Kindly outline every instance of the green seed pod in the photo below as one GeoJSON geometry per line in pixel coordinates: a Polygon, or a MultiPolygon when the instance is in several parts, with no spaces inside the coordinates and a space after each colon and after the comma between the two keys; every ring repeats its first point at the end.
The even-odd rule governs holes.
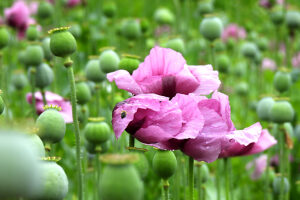
{"type": "Polygon", "coordinates": [[[44,57],[44,53],[42,47],[38,45],[31,45],[27,47],[25,51],[25,62],[27,66],[31,66],[35,67],[40,65],[43,61],[44,57]]]}
{"type": "Polygon", "coordinates": [[[48,64],[44,63],[42,63],[42,64],[38,66],[36,72],[35,76],[36,80],[36,87],[42,89],[48,86],[53,82],[54,76],[53,70],[50,68],[48,64]]]}
{"type": "Polygon", "coordinates": [[[209,17],[211,18],[206,18],[201,21],[200,26],[200,32],[204,37],[205,38],[211,41],[213,41],[218,38],[220,38],[223,31],[223,26],[222,22],[219,18],[215,17],[209,17]]]}
{"type": "Polygon", "coordinates": [[[269,48],[268,47],[269,42],[267,38],[262,37],[260,38],[259,38],[256,40],[256,44],[259,49],[259,50],[264,51],[265,51],[269,48]]]}
{"type": "Polygon", "coordinates": [[[158,176],[163,179],[167,179],[171,177],[175,172],[177,167],[177,161],[175,156],[173,152],[171,151],[158,150],[154,156],[153,159],[152,163],[153,165],[153,169],[158,176]]]}
{"type": "Polygon", "coordinates": [[[245,62],[238,62],[236,65],[235,69],[234,67],[234,75],[238,77],[241,77],[245,75],[246,74],[247,66],[245,62]]]}
{"type": "Polygon", "coordinates": [[[29,138],[29,141],[30,145],[39,159],[43,157],[45,157],[45,148],[43,143],[39,136],[35,134],[30,134],[28,138],[29,138]]]}
{"type": "Polygon", "coordinates": [[[294,83],[298,81],[300,76],[300,69],[294,68],[293,67],[291,74],[293,84],[294,83]]]}
{"type": "Polygon", "coordinates": [[[103,5],[103,11],[104,15],[108,18],[112,18],[116,15],[117,9],[116,4],[114,2],[110,2],[103,5]]]}
{"type": "Polygon", "coordinates": [[[109,138],[111,134],[110,128],[106,122],[101,122],[99,117],[99,119],[90,118],[91,122],[88,122],[85,127],[83,131],[88,142],[95,144],[100,144],[106,142],[109,138]]]}
{"type": "Polygon", "coordinates": [[[129,57],[125,57],[123,58],[122,58],[119,64],[119,69],[123,69],[127,71],[131,74],[133,73],[133,71],[137,69],[140,63],[138,59],[129,57]]]}
{"type": "Polygon", "coordinates": [[[251,59],[255,59],[256,55],[256,54],[258,50],[257,46],[253,43],[251,42],[247,42],[242,45],[242,49],[241,50],[243,55],[248,58],[251,59]]]}
{"type": "Polygon", "coordinates": [[[300,125],[299,124],[297,125],[296,126],[294,130],[294,134],[295,136],[298,140],[299,142],[300,140],[300,125]]]}
{"type": "Polygon", "coordinates": [[[129,40],[133,40],[138,39],[141,35],[141,30],[140,23],[137,21],[133,19],[129,19],[131,20],[127,20],[122,24],[121,31],[122,35],[128,39],[129,40]]]}
{"type": "Polygon", "coordinates": [[[116,52],[115,52],[112,50],[106,50],[102,52],[99,58],[100,65],[101,69],[104,73],[109,73],[117,70],[119,65],[120,59],[116,52]]]}
{"type": "Polygon", "coordinates": [[[89,116],[89,109],[87,105],[81,105],[77,104],[77,107],[78,119],[80,123],[84,123],[86,120],[87,122],[87,120],[89,116]]]}
{"type": "Polygon", "coordinates": [[[160,8],[156,10],[154,14],[154,18],[157,23],[161,25],[170,25],[174,23],[175,19],[174,15],[169,9],[165,8],[160,8]]]}
{"type": "Polygon", "coordinates": [[[166,45],[167,48],[170,48],[174,50],[183,54],[185,51],[185,46],[184,41],[180,38],[174,38],[176,39],[172,39],[167,42],[166,45]]]}
{"type": "Polygon", "coordinates": [[[68,179],[65,172],[61,166],[52,161],[43,161],[40,165],[42,166],[40,166],[42,173],[40,176],[40,184],[36,189],[33,200],[34,199],[42,200],[61,200],[65,198],[68,192],[68,179]]]}
{"type": "Polygon", "coordinates": [[[199,14],[203,16],[205,15],[213,12],[213,6],[212,2],[199,2],[198,5],[197,10],[199,14]]]}
{"type": "Polygon", "coordinates": [[[242,82],[238,84],[237,84],[235,88],[236,93],[241,96],[246,96],[248,94],[249,88],[247,83],[246,82],[242,82]]]}
{"type": "Polygon", "coordinates": [[[90,60],[85,67],[85,74],[87,79],[94,82],[98,83],[104,81],[106,78],[105,74],[102,72],[100,67],[99,60],[90,60]]]}
{"type": "Polygon", "coordinates": [[[4,112],[4,108],[5,108],[4,102],[1,96],[0,97],[0,115],[4,112]]]}
{"type": "MultiPolygon", "coordinates": [[[[115,156],[114,160],[110,160],[110,161],[104,170],[100,180],[100,196],[102,200],[143,200],[143,184],[141,180],[137,171],[134,166],[128,163],[128,161],[123,161],[122,158],[129,155],[112,155],[115,156]]],[[[110,154],[106,157],[111,156],[110,154]]]]}
{"type": "Polygon", "coordinates": [[[271,97],[266,97],[262,99],[258,102],[256,109],[257,114],[259,118],[260,119],[265,121],[269,121],[270,119],[270,111],[272,107],[275,102],[271,97]]]}
{"type": "Polygon", "coordinates": [[[76,83],[76,89],[77,103],[82,105],[87,103],[91,98],[92,97],[90,88],[89,87],[87,84],[88,83],[82,82],[78,82],[80,83],[76,83]]]}
{"type": "Polygon", "coordinates": [[[60,57],[67,57],[74,53],[76,51],[77,47],[76,41],[74,37],[68,30],[68,28],[65,27],[54,29],[48,32],[51,34],[50,39],[50,47],[51,51],[55,56],[60,57]]]}
{"type": "Polygon", "coordinates": [[[91,154],[101,153],[102,154],[106,153],[108,149],[108,145],[107,142],[102,143],[99,145],[94,144],[87,141],[85,141],[85,147],[87,151],[91,154]]]}
{"type": "Polygon", "coordinates": [[[148,19],[145,18],[141,19],[141,20],[140,24],[142,33],[146,33],[150,28],[150,23],[148,19]]]}
{"type": "Polygon", "coordinates": [[[45,38],[42,42],[42,46],[44,54],[45,59],[49,61],[50,60],[53,58],[53,55],[50,48],[50,38],[46,37],[48,38],[45,38]]]}
{"type": "Polygon", "coordinates": [[[289,29],[296,29],[300,27],[300,13],[297,11],[288,11],[286,14],[286,18],[285,20],[287,25],[289,29]]]}
{"type": "Polygon", "coordinates": [[[215,52],[221,52],[226,50],[226,48],[225,44],[221,41],[216,41],[214,44],[214,48],[215,52]]]}
{"type": "Polygon", "coordinates": [[[26,50],[20,50],[22,51],[18,52],[18,61],[26,66],[27,66],[26,59],[26,50]]]}
{"type": "Polygon", "coordinates": [[[39,34],[39,32],[36,25],[31,25],[27,28],[26,32],[26,36],[27,40],[32,41],[38,40],[39,34]]]}
{"type": "Polygon", "coordinates": [[[271,108],[270,113],[270,117],[271,121],[276,122],[274,123],[279,123],[290,122],[293,120],[294,116],[294,110],[292,106],[289,102],[285,101],[277,101],[279,102],[275,102],[271,108]]]}
{"type": "Polygon", "coordinates": [[[145,179],[148,174],[149,170],[149,164],[147,159],[144,153],[148,150],[145,149],[132,147],[129,147],[130,152],[136,156],[138,158],[133,164],[137,170],[139,174],[142,179],[145,179]]]}
{"type": "Polygon", "coordinates": [[[37,133],[44,142],[56,143],[63,139],[64,136],[66,131],[66,125],[64,119],[60,113],[54,108],[50,107],[46,109],[36,120],[36,125],[38,129],[37,133]]]}
{"type": "Polygon", "coordinates": [[[202,180],[201,178],[201,183],[203,183],[207,182],[210,176],[209,172],[209,168],[208,167],[205,163],[200,163],[202,164],[198,163],[200,164],[196,166],[200,167],[200,172],[201,176],[202,180]]]}
{"type": "Polygon", "coordinates": [[[274,81],[273,81],[275,89],[281,93],[287,91],[291,87],[292,83],[292,78],[290,74],[290,73],[285,72],[277,71],[274,77],[274,81]]]}
{"type": "Polygon", "coordinates": [[[12,79],[12,83],[14,87],[18,90],[22,90],[28,83],[27,77],[22,73],[16,73],[18,74],[13,74],[12,79]]]}
{"type": "Polygon", "coordinates": [[[155,40],[152,38],[147,38],[146,41],[146,49],[150,50],[152,48],[155,46],[155,40]]]}
{"type": "Polygon", "coordinates": [[[270,14],[270,18],[273,23],[273,24],[277,25],[281,25],[283,23],[284,19],[284,15],[283,8],[280,6],[275,6],[272,10],[270,14]]]}
{"type": "MultiPolygon", "coordinates": [[[[281,186],[282,177],[276,177],[273,182],[273,189],[274,193],[278,195],[279,193],[280,195],[281,188],[280,190],[281,186]]],[[[288,179],[285,177],[283,177],[284,181],[284,189],[283,191],[285,195],[290,189],[290,185],[288,179]]]]}
{"type": "Polygon", "coordinates": [[[254,61],[257,65],[261,65],[260,64],[262,61],[262,55],[260,51],[257,51],[255,56],[254,61]]]}
{"type": "Polygon", "coordinates": [[[230,67],[230,62],[231,64],[229,57],[226,55],[223,54],[217,57],[217,61],[218,71],[220,71],[222,73],[227,73],[230,67]]]}
{"type": "Polygon", "coordinates": [[[37,14],[38,18],[42,19],[46,19],[51,17],[52,16],[54,12],[54,8],[53,8],[52,4],[48,3],[50,2],[44,1],[42,2],[40,2],[38,7],[37,14]]]}
{"type": "MultiPolygon", "coordinates": [[[[86,81],[87,85],[88,85],[92,95],[94,95],[96,91],[96,84],[95,83],[95,82],[90,81],[86,81]]],[[[97,86],[97,87],[101,87],[99,86],[97,86]]]]}
{"type": "Polygon", "coordinates": [[[72,35],[77,39],[78,38],[80,38],[82,32],[81,28],[79,24],[75,24],[71,26],[69,30],[72,35]]]}
{"type": "Polygon", "coordinates": [[[8,45],[10,38],[9,33],[5,27],[0,27],[0,50],[8,45]]]}
{"type": "Polygon", "coordinates": [[[29,197],[31,194],[31,192],[38,183],[38,177],[37,177],[40,173],[37,156],[35,151],[31,144],[30,138],[29,140],[24,133],[17,133],[13,132],[1,131],[0,134],[0,192],[0,199],[18,199],[20,196],[25,197],[29,197]]]}

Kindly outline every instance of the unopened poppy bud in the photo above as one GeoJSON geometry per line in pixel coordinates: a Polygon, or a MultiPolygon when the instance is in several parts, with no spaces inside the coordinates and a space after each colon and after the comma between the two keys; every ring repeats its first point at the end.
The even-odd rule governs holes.
{"type": "Polygon", "coordinates": [[[86,82],[78,82],[80,83],[76,83],[76,91],[77,103],[82,105],[87,103],[91,98],[92,94],[91,95],[91,91],[89,87],[86,82]]]}
{"type": "Polygon", "coordinates": [[[280,177],[275,177],[273,181],[273,190],[275,194],[280,194],[281,189],[281,185],[282,179],[283,178],[284,183],[283,188],[284,186],[283,193],[286,194],[290,189],[290,185],[288,179],[285,177],[284,177],[278,176],[280,177]]]}
{"type": "Polygon", "coordinates": [[[36,126],[38,129],[37,133],[44,142],[55,143],[56,143],[63,139],[66,129],[66,125],[64,119],[60,113],[58,112],[59,108],[55,106],[49,105],[51,106],[46,106],[44,107],[45,111],[37,118],[36,122],[36,126]]]}
{"type": "Polygon", "coordinates": [[[24,57],[26,65],[29,66],[37,67],[38,66],[43,62],[44,57],[44,53],[42,47],[38,45],[31,45],[26,48],[24,57]]]}
{"type": "Polygon", "coordinates": [[[286,72],[277,71],[274,77],[274,86],[276,90],[282,93],[283,92],[288,91],[292,84],[292,79],[290,73],[286,72]]]}
{"type": "Polygon", "coordinates": [[[218,70],[223,73],[227,73],[230,67],[230,60],[228,56],[223,54],[217,57],[217,62],[218,70]]]}
{"type": "Polygon", "coordinates": [[[300,27],[300,13],[297,11],[288,11],[286,14],[286,18],[285,20],[287,25],[289,29],[296,29],[300,27]]]}
{"type": "Polygon", "coordinates": [[[294,110],[292,106],[289,102],[285,101],[279,101],[274,103],[270,110],[270,117],[271,121],[276,122],[274,123],[279,123],[290,122],[293,120],[294,116],[294,110]]]}
{"type": "Polygon", "coordinates": [[[26,36],[27,40],[32,41],[38,40],[39,36],[39,32],[36,25],[31,25],[27,28],[26,32],[26,36]]]}
{"type": "Polygon", "coordinates": [[[200,24],[200,32],[204,37],[205,38],[211,41],[213,41],[218,38],[220,38],[223,31],[223,26],[222,22],[219,18],[215,17],[210,17],[202,20],[200,24]]]}
{"type": "Polygon", "coordinates": [[[271,12],[270,14],[270,18],[273,23],[273,24],[277,25],[281,25],[283,23],[284,19],[284,14],[283,9],[280,5],[280,7],[274,7],[271,12]]]}
{"type": "Polygon", "coordinates": [[[121,32],[123,36],[127,38],[129,40],[134,40],[140,37],[141,35],[141,29],[140,24],[137,20],[131,19],[124,22],[121,28],[121,32]]]}
{"type": "Polygon", "coordinates": [[[96,60],[95,59],[88,61],[88,62],[85,67],[85,75],[88,80],[92,81],[97,83],[100,82],[104,81],[106,78],[105,74],[102,71],[100,67],[99,60],[96,60]]]}
{"type": "Polygon", "coordinates": [[[113,18],[116,14],[117,10],[116,4],[114,2],[110,2],[105,4],[104,4],[103,8],[103,12],[105,16],[109,18],[113,18]]]}
{"type": "Polygon", "coordinates": [[[39,5],[37,12],[37,14],[38,18],[42,19],[46,19],[51,17],[53,15],[54,11],[52,4],[48,3],[50,2],[44,1],[42,2],[40,2],[39,5]]]}
{"type": "Polygon", "coordinates": [[[174,15],[169,9],[165,8],[160,8],[155,11],[154,18],[157,23],[161,25],[170,25],[174,23],[175,19],[174,15]]]}
{"type": "Polygon", "coordinates": [[[45,59],[49,61],[50,60],[52,59],[53,55],[50,48],[50,38],[48,37],[46,38],[42,41],[42,46],[44,54],[45,59]]]}
{"type": "Polygon", "coordinates": [[[155,155],[154,154],[152,165],[153,163],[153,169],[158,176],[163,179],[167,179],[171,177],[175,172],[177,167],[177,160],[173,152],[171,151],[158,150],[155,155]]]}
{"type": "Polygon", "coordinates": [[[9,33],[5,27],[0,27],[0,50],[8,45],[10,38],[9,33]]]}
{"type": "Polygon", "coordinates": [[[172,39],[167,42],[166,45],[167,48],[170,48],[178,52],[183,53],[185,52],[185,46],[184,41],[180,38],[174,38],[176,39],[172,39]]]}
{"type": "Polygon", "coordinates": [[[200,15],[202,15],[202,16],[213,12],[213,6],[212,2],[208,1],[203,1],[205,2],[199,2],[198,5],[197,10],[200,15]]]}
{"type": "Polygon", "coordinates": [[[241,49],[243,55],[248,58],[251,59],[255,59],[256,55],[256,54],[258,50],[257,46],[254,43],[250,42],[246,42],[248,43],[244,43],[241,49]]]}
{"type": "Polygon", "coordinates": [[[137,69],[140,63],[138,59],[133,57],[127,56],[129,57],[125,56],[127,57],[122,58],[119,64],[119,69],[123,69],[127,71],[128,71],[131,75],[133,71],[137,69]]]}
{"type": "Polygon", "coordinates": [[[58,57],[67,57],[74,53],[76,51],[77,47],[76,41],[73,35],[68,31],[69,27],[62,27],[60,28],[56,28],[49,31],[50,35],[50,48],[53,54],[58,57]]]}
{"type": "Polygon", "coordinates": [[[101,68],[104,73],[109,73],[117,70],[119,65],[120,59],[116,52],[112,50],[106,50],[102,52],[99,58],[99,63],[101,68]]]}
{"type": "Polygon", "coordinates": [[[109,127],[107,123],[102,121],[104,119],[102,118],[89,118],[89,121],[91,121],[87,123],[84,129],[85,138],[91,143],[96,144],[101,144],[107,141],[109,138],[111,134],[110,128],[109,127]]]}
{"type": "Polygon", "coordinates": [[[272,97],[266,97],[262,99],[258,102],[256,109],[257,114],[259,118],[260,119],[265,121],[269,121],[270,119],[270,111],[272,107],[275,102],[272,97]]]}

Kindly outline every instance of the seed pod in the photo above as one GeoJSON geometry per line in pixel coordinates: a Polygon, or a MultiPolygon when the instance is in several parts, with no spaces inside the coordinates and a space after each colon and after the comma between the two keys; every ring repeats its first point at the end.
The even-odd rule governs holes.
{"type": "Polygon", "coordinates": [[[175,172],[177,167],[177,161],[175,156],[173,152],[171,151],[158,150],[155,155],[154,154],[152,165],[153,163],[153,169],[158,176],[163,179],[167,179],[171,177],[175,172]]]}
{"type": "Polygon", "coordinates": [[[80,25],[76,24],[75,24],[71,26],[69,30],[72,35],[77,39],[78,38],[80,38],[82,30],[81,29],[80,25]]]}
{"type": "MultiPolygon", "coordinates": [[[[122,155],[112,155],[116,158],[110,158],[109,162],[104,170],[100,180],[100,196],[102,200],[139,200],[143,199],[143,184],[135,167],[128,161],[123,159],[124,157],[128,157],[128,155],[124,154],[122,155]]],[[[110,155],[106,155],[108,156],[113,157],[110,155]]],[[[131,157],[133,155],[129,155],[131,157]]]]}
{"type": "Polygon", "coordinates": [[[119,69],[123,69],[127,71],[131,74],[133,73],[133,71],[137,69],[140,63],[138,59],[133,58],[129,57],[124,57],[126,58],[122,58],[119,64],[119,69]]]}
{"type": "Polygon", "coordinates": [[[10,38],[9,33],[5,27],[0,27],[0,50],[8,45],[10,38]]]}
{"type": "Polygon", "coordinates": [[[286,16],[285,20],[287,25],[289,29],[296,29],[300,27],[300,13],[297,11],[289,11],[286,14],[286,16]]]}
{"type": "Polygon", "coordinates": [[[32,41],[33,41],[37,40],[39,36],[39,32],[36,25],[31,25],[27,28],[26,32],[26,36],[27,40],[32,41]]]}
{"type": "Polygon", "coordinates": [[[175,19],[174,15],[169,9],[165,8],[160,8],[155,11],[154,18],[157,23],[161,25],[170,25],[174,23],[175,19]]]}
{"type": "Polygon", "coordinates": [[[133,40],[138,39],[141,35],[141,29],[140,24],[137,20],[131,19],[126,21],[122,24],[121,31],[123,33],[121,34],[129,40],[133,40]]]}
{"type": "Polygon", "coordinates": [[[178,52],[183,53],[185,52],[185,46],[184,41],[180,38],[174,38],[176,39],[172,39],[167,42],[166,45],[167,48],[170,48],[178,52]]]}
{"type": "Polygon", "coordinates": [[[234,72],[235,76],[240,77],[244,76],[246,74],[247,66],[245,62],[238,62],[236,65],[235,69],[234,67],[234,72]]]}
{"type": "Polygon", "coordinates": [[[205,15],[213,12],[213,6],[212,2],[207,2],[203,1],[205,2],[199,2],[198,5],[197,10],[199,14],[203,16],[205,15]]]}
{"type": "Polygon", "coordinates": [[[90,60],[85,67],[85,74],[88,80],[95,82],[101,82],[105,80],[106,78],[105,74],[102,72],[100,67],[99,60],[90,60]]]}
{"type": "Polygon", "coordinates": [[[88,85],[86,84],[88,83],[82,82],[78,82],[80,83],[76,83],[76,89],[77,103],[82,105],[87,103],[91,98],[91,91],[88,85]]]}
{"type": "Polygon", "coordinates": [[[4,108],[5,108],[4,102],[1,96],[0,97],[0,115],[4,112],[4,108]]]}
{"type": "MultiPolygon", "coordinates": [[[[273,190],[275,194],[280,194],[281,188],[280,190],[281,186],[282,177],[276,177],[273,182],[273,190]]],[[[283,193],[286,194],[290,189],[290,185],[288,179],[285,177],[283,177],[284,185],[283,193]]]]}
{"type": "Polygon", "coordinates": [[[25,59],[26,66],[31,66],[35,67],[40,65],[43,61],[44,57],[44,53],[42,47],[38,45],[30,45],[29,47],[28,45],[25,51],[24,59],[25,59]]]}
{"type": "Polygon", "coordinates": [[[270,14],[270,18],[273,23],[273,24],[277,25],[281,25],[283,23],[284,19],[284,15],[283,8],[280,6],[275,6],[272,10],[270,14]]]}
{"type": "Polygon", "coordinates": [[[113,18],[116,14],[117,8],[115,3],[114,2],[110,2],[105,4],[104,4],[103,8],[103,12],[105,16],[109,18],[113,18]]]}
{"type": "Polygon", "coordinates": [[[39,159],[43,157],[45,157],[45,148],[43,143],[39,136],[35,134],[30,134],[28,137],[30,145],[39,159]]]}
{"type": "Polygon", "coordinates": [[[50,2],[44,1],[42,2],[40,2],[38,7],[37,14],[38,18],[42,19],[46,19],[51,17],[53,15],[54,11],[52,4],[48,3],[50,2]]]}
{"type": "Polygon", "coordinates": [[[94,144],[87,141],[85,143],[85,147],[87,151],[91,154],[101,153],[102,154],[106,153],[108,149],[108,145],[107,142],[105,142],[99,145],[94,144]]]}
{"type": "Polygon", "coordinates": [[[147,33],[150,27],[150,23],[148,19],[145,18],[141,19],[141,20],[140,24],[142,33],[147,33]]]}
{"type": "Polygon", "coordinates": [[[51,51],[55,56],[62,57],[67,57],[71,55],[76,51],[77,47],[76,41],[73,35],[68,31],[68,27],[63,27],[61,28],[53,29],[48,32],[51,34],[50,39],[50,47],[51,51]]]}
{"type": "Polygon", "coordinates": [[[61,166],[52,161],[43,161],[40,165],[41,170],[42,174],[40,176],[40,185],[36,187],[36,190],[34,194],[34,199],[61,200],[65,198],[68,192],[68,179],[65,172],[61,166]]]}
{"type": "Polygon", "coordinates": [[[117,70],[119,65],[120,59],[116,52],[115,52],[112,50],[104,50],[106,51],[102,52],[99,58],[99,62],[101,69],[104,73],[109,73],[117,70]]]}
{"type": "Polygon", "coordinates": [[[223,26],[222,22],[219,18],[215,17],[209,17],[211,18],[206,18],[201,21],[200,26],[200,32],[204,37],[205,38],[211,41],[216,40],[214,39],[220,38],[223,31],[223,26]]]}
{"type": "Polygon", "coordinates": [[[18,74],[13,74],[12,79],[12,83],[14,87],[18,90],[22,90],[28,83],[27,77],[22,73],[16,73],[18,74]]]}
{"type": "Polygon", "coordinates": [[[270,113],[270,117],[271,121],[276,122],[274,123],[279,123],[290,122],[293,120],[294,116],[294,110],[290,103],[286,101],[277,101],[279,102],[275,102],[271,108],[270,113]]]}
{"type": "Polygon", "coordinates": [[[237,94],[241,96],[246,96],[248,93],[249,88],[247,83],[246,82],[242,82],[238,84],[237,84],[235,88],[237,94]]]}
{"type": "Polygon", "coordinates": [[[133,164],[137,170],[139,174],[142,179],[145,179],[148,174],[149,170],[149,164],[147,159],[144,153],[148,150],[145,149],[132,147],[129,147],[130,153],[134,155],[138,158],[133,164]]]}
{"type": "Polygon", "coordinates": [[[49,61],[50,60],[52,59],[53,55],[50,48],[50,38],[48,37],[46,38],[42,41],[42,46],[44,54],[45,59],[49,61]]]}
{"type": "Polygon", "coordinates": [[[254,43],[250,42],[246,42],[248,43],[244,43],[241,50],[243,55],[248,58],[251,59],[255,59],[256,55],[256,54],[258,50],[257,46],[254,43]]]}
{"type": "Polygon", "coordinates": [[[36,125],[38,129],[37,133],[44,142],[55,143],[56,143],[63,139],[66,129],[66,125],[64,119],[60,113],[54,107],[50,106],[45,108],[47,109],[38,117],[36,121],[36,125]]]}
{"type": "Polygon", "coordinates": [[[274,86],[277,91],[281,92],[281,93],[286,91],[291,87],[292,83],[292,79],[290,73],[285,72],[277,71],[274,77],[274,86]]]}
{"type": "Polygon", "coordinates": [[[226,50],[226,46],[225,45],[222,41],[218,40],[214,43],[214,48],[215,52],[222,52],[226,50]]]}
{"type": "Polygon", "coordinates": [[[36,74],[35,73],[36,79],[36,87],[43,89],[44,88],[48,86],[53,82],[54,74],[52,69],[45,63],[43,63],[37,67],[36,74]]]}
{"type": "Polygon", "coordinates": [[[256,106],[256,111],[259,118],[260,119],[265,121],[269,121],[270,119],[270,111],[272,107],[275,102],[272,97],[266,97],[262,99],[258,102],[257,108],[256,106]]]}
{"type": "Polygon", "coordinates": [[[109,138],[111,134],[110,128],[106,122],[102,122],[97,119],[87,123],[84,129],[85,138],[91,143],[96,144],[101,144],[107,141],[109,138]]]}
{"type": "Polygon", "coordinates": [[[259,49],[260,50],[262,51],[266,51],[268,48],[269,42],[267,38],[263,37],[260,38],[259,37],[256,41],[256,44],[259,49]]]}
{"type": "Polygon", "coordinates": [[[228,56],[223,54],[217,57],[217,62],[218,70],[223,73],[227,73],[230,67],[230,60],[228,56]]]}

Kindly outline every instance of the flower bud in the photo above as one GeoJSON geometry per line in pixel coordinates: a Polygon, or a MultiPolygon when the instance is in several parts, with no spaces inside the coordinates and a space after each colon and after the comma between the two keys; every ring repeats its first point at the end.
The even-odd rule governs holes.
{"type": "Polygon", "coordinates": [[[27,40],[32,41],[38,40],[39,36],[39,32],[36,25],[31,25],[27,28],[26,32],[26,36],[27,40]]]}
{"type": "Polygon", "coordinates": [[[50,68],[48,64],[44,63],[43,63],[37,67],[35,77],[36,75],[36,87],[42,89],[48,86],[53,82],[54,76],[53,70],[50,68]]]}
{"type": "Polygon", "coordinates": [[[110,2],[105,4],[104,4],[103,8],[103,12],[106,17],[108,18],[112,18],[116,15],[117,9],[116,4],[114,2],[110,2]]]}
{"type": "Polygon", "coordinates": [[[269,42],[267,38],[261,37],[262,38],[259,38],[256,40],[256,44],[259,49],[259,50],[264,51],[268,49],[268,46],[269,42]]]}
{"type": "Polygon", "coordinates": [[[286,14],[286,16],[285,20],[287,25],[289,29],[296,29],[300,27],[300,13],[297,11],[289,11],[286,14]]]}
{"type": "Polygon", "coordinates": [[[76,91],[77,103],[82,105],[87,103],[90,100],[92,95],[91,96],[91,91],[89,87],[86,82],[78,82],[80,83],[76,83],[76,91]]]}
{"type": "Polygon", "coordinates": [[[0,27],[0,50],[8,45],[10,38],[9,33],[5,27],[0,27]]]}
{"type": "Polygon", "coordinates": [[[220,71],[222,73],[227,73],[229,71],[230,65],[230,60],[228,56],[223,54],[217,57],[217,61],[216,62],[218,67],[218,71],[220,71]]]}
{"type": "Polygon", "coordinates": [[[109,73],[117,70],[119,65],[120,59],[116,52],[112,50],[104,50],[106,51],[102,52],[99,58],[99,62],[101,69],[104,73],[109,73]]]}
{"type": "Polygon", "coordinates": [[[42,2],[40,2],[38,7],[37,14],[38,18],[42,19],[46,19],[51,17],[53,15],[54,11],[52,4],[48,3],[50,2],[44,1],[42,2]]]}
{"type": "Polygon", "coordinates": [[[101,144],[107,141],[109,138],[111,134],[110,128],[106,122],[96,121],[92,121],[87,123],[84,129],[85,138],[86,138],[88,142],[95,144],[101,144]]]}
{"type": "Polygon", "coordinates": [[[292,79],[290,73],[285,72],[277,71],[274,77],[274,86],[276,90],[282,93],[283,92],[288,91],[292,84],[292,79]]]}
{"type": "Polygon", "coordinates": [[[144,179],[145,179],[148,174],[149,170],[149,164],[147,159],[144,153],[148,150],[139,148],[132,147],[134,148],[129,148],[130,152],[138,158],[137,160],[133,162],[133,164],[138,172],[141,178],[144,179]]]}
{"type": "Polygon", "coordinates": [[[66,131],[66,125],[64,119],[60,113],[54,107],[50,106],[48,106],[44,112],[38,117],[36,121],[36,125],[38,129],[37,133],[44,142],[56,143],[63,139],[64,136],[66,131]]]}
{"type": "Polygon", "coordinates": [[[177,161],[175,156],[173,152],[171,151],[158,150],[154,156],[153,159],[152,163],[153,165],[153,169],[158,176],[163,179],[167,179],[171,177],[175,172],[177,167],[177,161]]]}
{"type": "Polygon", "coordinates": [[[167,48],[170,48],[174,50],[183,54],[185,51],[185,46],[184,41],[180,38],[174,38],[176,39],[172,39],[167,42],[166,45],[167,48]]]}
{"type": "Polygon", "coordinates": [[[247,42],[242,45],[242,49],[241,50],[243,55],[248,58],[251,59],[255,59],[256,55],[256,54],[258,50],[257,46],[253,43],[251,42],[247,42]]]}
{"type": "Polygon", "coordinates": [[[271,121],[276,122],[274,123],[279,123],[290,122],[293,120],[294,116],[294,110],[292,106],[289,102],[285,101],[277,101],[279,102],[275,102],[271,108],[270,113],[270,117],[271,121]]]}
{"type": "Polygon", "coordinates": [[[271,22],[272,20],[273,24],[277,25],[281,25],[283,23],[284,19],[284,14],[283,9],[280,5],[280,7],[274,7],[274,10],[273,8],[270,14],[271,22]]]}
{"type": "Polygon", "coordinates": [[[44,54],[45,59],[49,61],[50,60],[52,59],[53,55],[50,48],[50,38],[48,37],[46,38],[42,41],[42,46],[44,54]]]}
{"type": "Polygon", "coordinates": [[[203,16],[207,14],[212,13],[214,8],[213,9],[213,5],[212,2],[208,1],[203,1],[205,2],[199,2],[198,5],[197,10],[199,14],[203,16]]]}
{"type": "Polygon", "coordinates": [[[150,27],[150,23],[148,19],[145,18],[141,19],[141,20],[140,24],[142,33],[147,33],[147,31],[148,31],[150,27]]]}
{"type": "Polygon", "coordinates": [[[220,38],[223,30],[223,26],[222,22],[219,18],[215,17],[211,17],[203,19],[201,23],[200,24],[200,32],[204,37],[205,38],[211,41],[213,41],[218,38],[220,38]]]}
{"type": "Polygon", "coordinates": [[[119,69],[123,69],[127,71],[131,74],[133,73],[133,71],[137,69],[140,63],[138,59],[129,57],[125,57],[123,58],[122,58],[119,64],[119,69]]]}
{"type": "Polygon", "coordinates": [[[126,20],[122,25],[121,30],[122,35],[128,39],[129,40],[134,40],[140,37],[141,35],[141,29],[140,24],[137,20],[131,19],[130,20],[126,20]]]}
{"type": "Polygon", "coordinates": [[[90,60],[85,67],[85,74],[87,79],[91,81],[96,82],[96,83],[104,81],[106,78],[105,74],[102,71],[100,67],[99,60],[90,60]]]}
{"type": "Polygon", "coordinates": [[[31,46],[27,46],[24,57],[26,65],[29,66],[37,67],[38,66],[43,62],[44,57],[44,53],[42,47],[38,45],[29,45],[31,46]]]}
{"type": "Polygon", "coordinates": [[[170,25],[174,23],[175,19],[174,15],[169,9],[165,8],[160,8],[156,10],[154,14],[154,18],[157,23],[161,25],[170,25]]]}
{"type": "Polygon", "coordinates": [[[61,28],[53,29],[48,32],[51,34],[50,39],[50,47],[51,51],[55,56],[60,57],[67,57],[74,53],[76,51],[77,47],[76,41],[73,35],[68,31],[68,27],[63,27],[61,28]]]}
{"type": "Polygon", "coordinates": [[[270,119],[270,111],[272,107],[275,102],[272,97],[266,97],[262,99],[258,102],[256,109],[257,114],[259,118],[260,119],[265,121],[269,121],[270,119]]]}

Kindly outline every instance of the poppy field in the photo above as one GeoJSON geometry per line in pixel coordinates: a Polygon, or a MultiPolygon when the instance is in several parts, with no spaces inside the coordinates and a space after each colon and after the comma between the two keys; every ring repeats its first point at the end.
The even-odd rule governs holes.
{"type": "Polygon", "coordinates": [[[300,195],[300,0],[294,0],[124,0],[0,0],[0,200],[261,200],[298,200],[300,195]]]}

